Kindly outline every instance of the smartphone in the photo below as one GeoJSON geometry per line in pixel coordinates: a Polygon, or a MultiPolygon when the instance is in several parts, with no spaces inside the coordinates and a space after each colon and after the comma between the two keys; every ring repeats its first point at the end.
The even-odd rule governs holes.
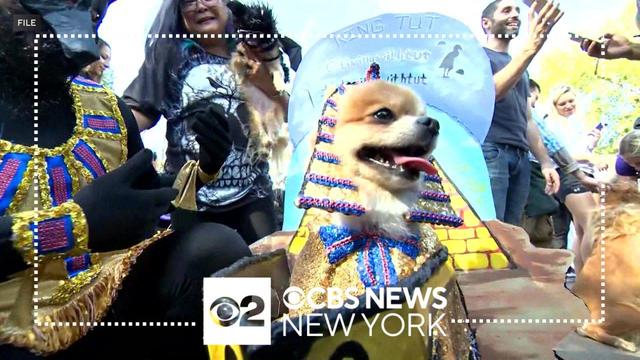
{"type": "Polygon", "coordinates": [[[597,130],[601,132],[602,133],[608,126],[609,125],[605,122],[601,122],[597,124],[594,130],[597,130]]]}
{"type": "Polygon", "coordinates": [[[593,42],[598,42],[592,39],[588,38],[587,38],[572,32],[569,32],[570,40],[578,43],[582,43],[584,39],[585,40],[589,40],[593,42]]]}

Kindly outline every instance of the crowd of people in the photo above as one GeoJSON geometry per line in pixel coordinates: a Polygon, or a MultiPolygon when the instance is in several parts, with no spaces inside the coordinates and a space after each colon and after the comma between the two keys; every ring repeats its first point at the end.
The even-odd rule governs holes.
{"type": "MultiPolygon", "coordinates": [[[[111,48],[102,39],[96,44],[68,47],[64,39],[44,38],[41,48],[39,143],[34,145],[32,113],[33,85],[28,56],[36,45],[29,32],[16,36],[11,29],[11,16],[65,11],[65,6],[22,6],[20,1],[0,2],[0,35],[3,41],[0,51],[0,101],[5,119],[0,121],[1,188],[0,195],[0,285],[0,358],[35,359],[50,353],[63,359],[97,352],[109,358],[124,354],[207,358],[201,343],[201,279],[249,254],[249,245],[278,230],[273,190],[267,159],[256,161],[249,148],[249,113],[235,75],[228,65],[233,52],[248,45],[226,36],[189,37],[193,34],[225,35],[235,31],[226,0],[165,0],[149,33],[184,35],[172,37],[149,37],[140,72],[119,99],[111,92],[104,73],[110,68],[111,48]],[[199,323],[197,327],[177,332],[165,328],[143,335],[134,331],[101,327],[92,331],[42,326],[33,316],[33,253],[42,252],[42,277],[61,283],[68,281],[66,301],[54,292],[40,307],[46,318],[84,322],[156,319],[199,323]],[[139,133],[156,125],[161,116],[167,119],[168,150],[161,175],[150,165],[155,158],[144,149],[139,133]],[[42,207],[27,202],[38,197],[27,178],[38,169],[47,186],[42,207]],[[153,237],[160,215],[170,212],[172,232],[153,237]],[[35,230],[32,219],[40,223],[61,221],[67,232],[35,230]],[[52,239],[50,248],[38,248],[31,242],[38,237],[52,239]],[[155,349],[138,346],[143,338],[158,345],[155,349]],[[95,61],[87,65],[87,53],[95,61]],[[163,241],[165,236],[181,241],[163,241]]],[[[597,207],[595,173],[603,167],[592,156],[601,136],[602,126],[588,129],[578,115],[577,90],[563,84],[548,91],[549,107],[537,104],[543,90],[528,74],[527,68],[548,40],[547,36],[563,15],[558,5],[548,1],[537,13],[531,12],[527,45],[511,55],[510,43],[520,32],[520,9],[514,0],[491,1],[482,14],[482,27],[488,39],[485,49],[495,81],[496,104],[490,128],[482,149],[489,173],[497,219],[518,226],[525,217],[553,216],[554,248],[571,248],[576,256],[574,266],[578,273],[591,248],[584,235],[590,212],[597,207]],[[568,240],[572,222],[576,238],[568,240]]],[[[580,47],[593,57],[640,59],[640,46],[620,35],[606,34],[599,41],[585,40],[580,47]]],[[[640,175],[640,128],[623,137],[614,170],[620,177],[637,180],[640,175]]],[[[259,50],[254,49],[254,67],[248,79],[261,91],[286,109],[289,94],[277,90],[259,50]]],[[[91,6],[75,8],[93,20],[91,33],[104,16],[107,1],[93,1],[91,6]]],[[[56,17],[47,17],[46,32],[56,32],[56,17]]]]}
{"type": "MultiPolygon", "coordinates": [[[[600,161],[594,153],[606,124],[601,123],[589,130],[578,109],[578,92],[569,85],[559,84],[547,93],[548,106],[536,106],[542,90],[539,84],[528,76],[527,67],[542,48],[554,26],[564,16],[558,5],[548,2],[537,12],[531,10],[529,14],[529,31],[526,45],[517,53],[509,54],[509,44],[519,34],[521,19],[520,9],[514,0],[495,0],[487,6],[482,15],[483,30],[488,36],[486,51],[492,67],[496,89],[496,104],[490,130],[482,146],[489,173],[497,219],[520,227],[525,223],[530,234],[536,234],[540,221],[523,221],[529,218],[552,218],[553,238],[546,246],[571,249],[575,255],[573,267],[568,272],[569,277],[580,271],[586,258],[591,254],[592,245],[585,235],[590,215],[597,205],[598,182],[595,178],[598,172],[607,170],[607,164],[600,161]]],[[[581,47],[589,56],[610,59],[625,58],[637,61],[639,45],[620,35],[605,34],[598,41],[586,39],[581,42],[581,47]]],[[[638,170],[639,132],[635,130],[622,138],[615,168],[618,176],[637,180],[638,170]]],[[[534,2],[532,10],[538,5],[534,2]]]]}

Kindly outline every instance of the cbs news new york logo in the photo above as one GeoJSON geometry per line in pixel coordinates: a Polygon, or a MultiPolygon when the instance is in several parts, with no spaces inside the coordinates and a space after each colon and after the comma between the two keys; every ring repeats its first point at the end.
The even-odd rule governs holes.
{"type": "Polygon", "coordinates": [[[269,345],[271,341],[271,278],[205,278],[203,287],[204,333],[204,345],[227,345],[231,344],[244,345],[269,345]]]}

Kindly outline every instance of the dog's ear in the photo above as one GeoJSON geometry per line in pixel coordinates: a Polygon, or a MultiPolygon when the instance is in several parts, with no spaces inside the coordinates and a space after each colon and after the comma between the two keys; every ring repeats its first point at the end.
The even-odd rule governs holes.
{"type": "Polygon", "coordinates": [[[235,18],[239,19],[243,18],[246,14],[248,10],[247,6],[238,1],[231,1],[227,3],[227,6],[230,10],[234,17],[235,18]]]}

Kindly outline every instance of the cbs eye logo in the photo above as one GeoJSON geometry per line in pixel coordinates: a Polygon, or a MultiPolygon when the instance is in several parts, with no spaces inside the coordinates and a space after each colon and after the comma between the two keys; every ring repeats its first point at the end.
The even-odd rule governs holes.
{"type": "Polygon", "coordinates": [[[222,327],[228,327],[236,325],[243,327],[261,327],[265,325],[264,320],[255,318],[264,312],[265,306],[264,300],[260,296],[254,295],[248,295],[243,297],[239,304],[233,299],[229,297],[220,297],[213,301],[209,309],[211,319],[215,325],[222,327]]]}
{"type": "Polygon", "coordinates": [[[271,298],[271,279],[267,277],[261,278],[223,277],[204,278],[203,285],[202,319],[203,323],[203,344],[208,345],[269,345],[271,341],[271,298]]]}

